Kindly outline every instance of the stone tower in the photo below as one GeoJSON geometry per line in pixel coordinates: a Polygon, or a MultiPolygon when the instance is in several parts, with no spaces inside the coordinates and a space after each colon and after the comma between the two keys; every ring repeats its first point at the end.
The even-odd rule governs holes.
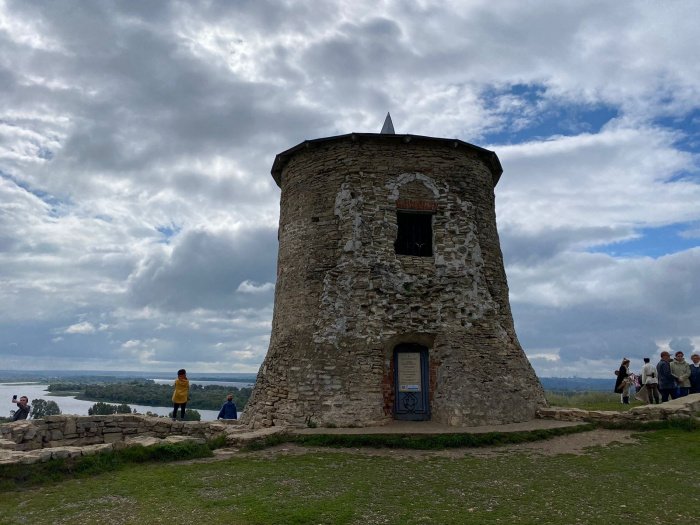
{"type": "Polygon", "coordinates": [[[277,425],[364,426],[385,424],[394,419],[429,420],[450,425],[500,424],[529,420],[546,401],[540,384],[515,335],[495,217],[494,188],[503,170],[495,153],[459,140],[396,134],[388,116],[381,134],[357,133],[306,141],[276,156],[271,173],[281,190],[278,269],[270,346],[242,420],[254,427],[277,425]]]}

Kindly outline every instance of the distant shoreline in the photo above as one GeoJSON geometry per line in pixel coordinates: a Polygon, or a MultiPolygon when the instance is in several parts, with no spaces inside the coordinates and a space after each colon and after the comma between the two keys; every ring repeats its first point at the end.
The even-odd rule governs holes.
{"type": "MultiPolygon", "coordinates": [[[[42,370],[0,370],[0,382],[9,383],[21,383],[63,381],[68,381],[72,379],[82,382],[120,382],[131,379],[170,380],[175,380],[174,372],[130,371],[115,371],[93,370],[88,371],[42,370]]],[[[539,377],[544,389],[550,391],[606,391],[612,389],[615,375],[611,374],[611,378],[549,377],[539,377]]],[[[211,381],[245,383],[256,384],[256,374],[235,372],[229,373],[204,373],[190,372],[188,376],[191,382],[202,381],[211,381]]]]}
{"type": "MultiPolygon", "coordinates": [[[[174,380],[176,376],[176,371],[163,372],[151,371],[128,371],[80,370],[75,371],[69,370],[0,370],[0,382],[37,382],[66,381],[72,379],[83,381],[121,381],[131,379],[174,380]]],[[[192,381],[221,381],[243,383],[255,383],[257,373],[206,373],[190,372],[187,377],[192,381]]]]}

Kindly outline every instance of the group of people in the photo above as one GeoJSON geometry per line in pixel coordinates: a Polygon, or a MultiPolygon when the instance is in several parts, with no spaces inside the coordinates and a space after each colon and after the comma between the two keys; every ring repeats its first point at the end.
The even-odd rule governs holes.
{"type": "MultiPolygon", "coordinates": [[[[187,378],[185,369],[181,369],[177,372],[178,376],[174,383],[174,390],[172,398],[173,404],[173,409],[172,418],[174,422],[177,418],[177,412],[179,408],[181,412],[181,420],[185,420],[186,405],[189,400],[189,381],[187,378]]],[[[227,400],[222,406],[216,419],[233,420],[237,419],[237,409],[233,399],[233,395],[229,393],[227,396],[227,400]]]]}
{"type": "MultiPolygon", "coordinates": [[[[181,420],[185,419],[186,406],[189,399],[189,381],[187,378],[185,369],[178,370],[178,377],[175,381],[172,399],[174,405],[171,419],[176,420],[177,412],[179,408],[181,411],[181,420]]],[[[12,403],[16,404],[17,408],[12,417],[12,421],[27,419],[31,408],[28,402],[27,396],[22,396],[18,399],[16,394],[12,399],[12,403]]],[[[233,400],[233,395],[229,393],[226,401],[222,406],[216,419],[233,420],[238,418],[237,408],[233,400]]]]}
{"type": "Polygon", "coordinates": [[[621,394],[622,403],[629,404],[630,400],[630,394],[635,388],[635,399],[652,404],[656,404],[695,393],[700,393],[700,351],[693,352],[690,363],[686,362],[683,351],[677,351],[672,359],[669,351],[661,351],[659,361],[655,366],[651,363],[649,358],[644,358],[644,364],[640,375],[629,372],[630,360],[626,358],[623,359],[619,369],[615,373],[617,377],[614,388],[615,392],[621,394]]]}

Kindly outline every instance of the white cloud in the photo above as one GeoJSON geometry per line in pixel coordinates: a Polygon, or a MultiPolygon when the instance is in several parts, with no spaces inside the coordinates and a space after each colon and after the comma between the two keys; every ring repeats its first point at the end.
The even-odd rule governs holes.
{"type": "Polygon", "coordinates": [[[9,360],[18,353],[65,368],[178,369],[254,371],[266,352],[272,316],[279,192],[268,172],[276,154],[306,139],[356,131],[377,132],[388,109],[398,132],[460,138],[496,150],[505,170],[496,190],[498,220],[519,336],[540,374],[606,374],[622,353],[649,353],[676,337],[697,340],[698,250],[688,250],[665,257],[617,258],[586,250],[641,236],[644,229],[679,224],[685,240],[699,238],[697,112],[700,105],[700,63],[696,28],[700,7],[694,1],[621,3],[552,1],[535,5],[517,0],[452,2],[251,2],[234,8],[225,3],[152,2],[142,3],[25,2],[0,0],[0,346],[9,360]],[[81,346],[74,345],[65,334],[81,335],[81,346]],[[553,132],[546,127],[552,120],[561,126],[553,132]]]}
{"type": "Polygon", "coordinates": [[[558,349],[539,349],[534,351],[532,350],[528,351],[527,354],[528,359],[533,362],[541,361],[550,362],[559,362],[560,360],[558,349]]]}
{"type": "Polygon", "coordinates": [[[241,282],[236,291],[238,292],[250,294],[256,294],[268,292],[274,290],[274,283],[269,282],[261,284],[257,284],[252,282],[248,280],[244,280],[246,281],[241,282]]]}
{"type": "Polygon", "coordinates": [[[90,323],[84,320],[83,322],[71,325],[64,330],[64,333],[69,334],[91,334],[96,331],[95,327],[90,323]]]}
{"type": "Polygon", "coordinates": [[[499,224],[505,228],[539,232],[555,227],[598,228],[614,225],[629,226],[651,225],[655,226],[697,219],[700,199],[700,185],[684,180],[669,182],[678,172],[696,169],[697,158],[673,147],[674,135],[659,128],[630,128],[613,126],[595,134],[586,134],[569,137],[554,137],[546,141],[525,143],[511,146],[494,146],[504,167],[504,174],[497,188],[499,224]]]}

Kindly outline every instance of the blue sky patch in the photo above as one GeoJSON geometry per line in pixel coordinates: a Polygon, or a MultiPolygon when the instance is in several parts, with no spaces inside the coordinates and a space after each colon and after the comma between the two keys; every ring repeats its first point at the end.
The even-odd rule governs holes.
{"type": "Polygon", "coordinates": [[[33,195],[51,207],[49,212],[52,217],[56,217],[64,215],[66,206],[70,205],[70,200],[62,200],[55,196],[49,193],[39,189],[33,188],[27,183],[20,181],[16,177],[0,171],[0,177],[10,181],[18,187],[33,195]]]}
{"type": "Polygon", "coordinates": [[[172,223],[169,225],[164,225],[156,227],[156,230],[164,236],[164,239],[158,241],[166,244],[170,242],[170,239],[176,235],[181,231],[182,227],[172,223]]]}
{"type": "Polygon", "coordinates": [[[700,110],[696,109],[680,117],[666,117],[655,119],[653,124],[681,132],[682,136],[675,142],[676,147],[683,150],[700,153],[700,110]]]}
{"type": "Polygon", "coordinates": [[[639,237],[629,240],[596,247],[588,251],[595,253],[604,253],[614,257],[640,257],[644,256],[656,258],[683,251],[700,246],[700,235],[682,235],[686,232],[700,231],[700,223],[677,223],[670,225],[654,228],[645,228],[638,230],[639,237]]]}
{"type": "Polygon", "coordinates": [[[482,94],[488,109],[498,112],[512,104],[512,110],[501,113],[506,120],[502,129],[484,135],[484,139],[490,143],[507,144],[546,138],[556,135],[576,135],[582,133],[597,133],[607,123],[618,116],[618,110],[612,106],[585,104],[573,104],[569,101],[565,104],[547,97],[547,88],[542,85],[527,85],[519,84],[511,86],[509,90],[492,90],[482,94]]]}

